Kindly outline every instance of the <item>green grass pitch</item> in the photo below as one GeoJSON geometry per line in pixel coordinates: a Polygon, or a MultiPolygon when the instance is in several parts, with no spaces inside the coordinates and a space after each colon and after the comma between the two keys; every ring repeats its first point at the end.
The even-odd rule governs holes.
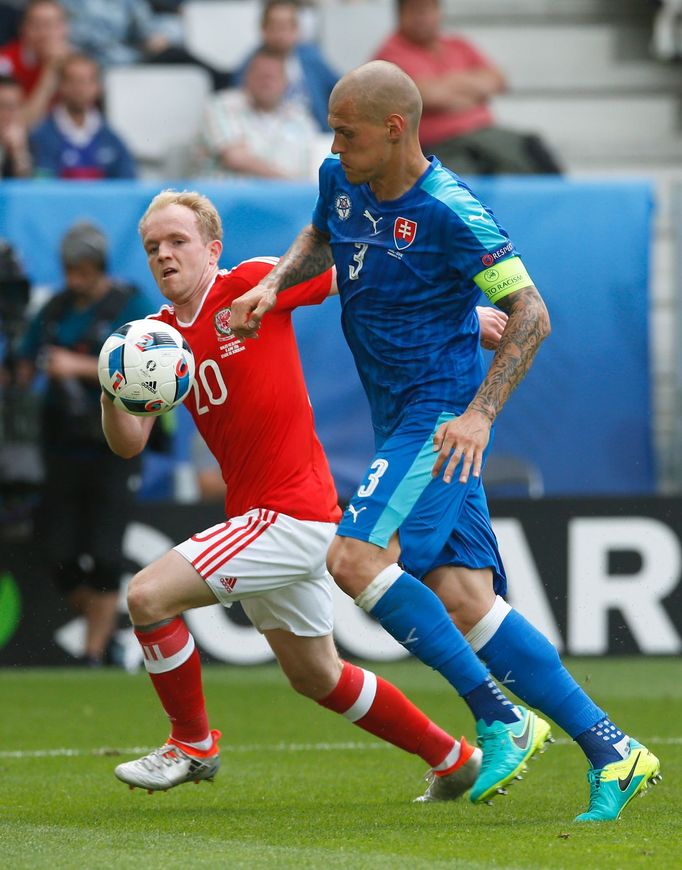
{"type": "MultiPolygon", "coordinates": [[[[166,793],[131,792],[112,775],[114,764],[134,756],[130,749],[158,746],[167,736],[167,724],[144,673],[133,675],[113,670],[0,670],[0,866],[10,868],[217,868],[467,868],[599,868],[682,868],[682,663],[675,659],[572,660],[568,667],[612,716],[660,755],[664,782],[630,804],[620,822],[589,826],[573,825],[572,818],[587,805],[587,786],[582,753],[555,727],[556,744],[530,766],[529,776],[489,806],[472,806],[466,798],[450,804],[424,805],[410,802],[423,790],[425,765],[292,692],[275,666],[247,668],[205,667],[205,687],[212,726],[222,729],[222,770],[214,783],[188,784],[166,793]]],[[[470,715],[441,679],[418,662],[376,666],[452,734],[473,736],[470,715]]]]}

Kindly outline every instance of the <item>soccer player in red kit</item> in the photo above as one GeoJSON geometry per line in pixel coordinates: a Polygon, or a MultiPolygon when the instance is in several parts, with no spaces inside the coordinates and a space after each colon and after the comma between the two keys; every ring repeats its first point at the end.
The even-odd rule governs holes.
{"type": "MultiPolygon", "coordinates": [[[[212,779],[219,766],[219,731],[209,728],[203,693],[199,653],[181,615],[186,609],[239,600],[252,622],[265,636],[293,688],[369,732],[423,759],[431,768],[430,784],[421,801],[457,798],[473,784],[480,765],[481,751],[450,736],[413,705],[397,688],[371,672],[340,659],[333,643],[331,581],[325,567],[326,552],[341,514],[328,463],[316,435],[293,330],[290,312],[299,305],[321,303],[336,286],[331,270],[282,293],[273,316],[263,323],[258,341],[242,343],[228,329],[230,302],[261,281],[276,262],[269,258],[249,260],[228,272],[218,270],[222,235],[221,219],[211,201],[198,193],[167,190],[154,197],[139,225],[153,278],[169,302],[154,317],[177,328],[185,336],[196,358],[196,380],[186,403],[203,438],[219,462],[227,488],[225,522],[194,535],[135,575],[128,588],[128,608],[152,683],[172,725],[167,743],[142,758],[119,765],[114,773],[122,781],[151,791],[168,789],[185,782],[212,779]]],[[[112,451],[130,458],[144,449],[155,419],[126,414],[102,395],[103,428],[112,451]]]]}

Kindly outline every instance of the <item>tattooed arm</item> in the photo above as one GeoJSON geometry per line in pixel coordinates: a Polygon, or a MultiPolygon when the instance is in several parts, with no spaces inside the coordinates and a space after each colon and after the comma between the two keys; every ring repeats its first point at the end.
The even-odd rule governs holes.
{"type": "Polygon", "coordinates": [[[275,306],[277,294],[284,289],[315,277],[330,268],[334,264],[328,236],[310,224],[302,230],[289,249],[261,282],[246,293],[234,300],[231,306],[230,327],[239,338],[256,338],[261,320],[266,313],[275,306]]]}
{"type": "Polygon", "coordinates": [[[489,370],[466,411],[460,416],[441,425],[434,435],[434,452],[438,451],[432,474],[436,477],[445,463],[444,481],[450,483],[457,464],[462,460],[459,481],[465,484],[471,471],[474,477],[480,476],[483,454],[488,443],[492,424],[512,392],[525,376],[542,342],[550,333],[549,315],[543,301],[535,286],[529,285],[501,299],[496,303],[509,317],[489,370]]]}

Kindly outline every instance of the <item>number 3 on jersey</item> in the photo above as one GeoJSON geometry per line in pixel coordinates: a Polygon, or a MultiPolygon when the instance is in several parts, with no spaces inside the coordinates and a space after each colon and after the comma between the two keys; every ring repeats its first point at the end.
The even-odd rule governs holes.
{"type": "Polygon", "coordinates": [[[357,280],[364,264],[364,259],[369,246],[365,243],[355,243],[355,247],[359,250],[353,255],[353,259],[357,265],[349,264],[349,276],[350,280],[357,280]]]}
{"type": "Polygon", "coordinates": [[[387,460],[378,458],[371,465],[367,484],[363,484],[357,491],[357,496],[362,498],[370,496],[375,491],[380,479],[387,469],[389,464],[387,460]]]}
{"type": "Polygon", "coordinates": [[[206,359],[198,367],[195,375],[195,379],[192,385],[198,415],[206,414],[210,409],[207,405],[221,405],[227,400],[228,390],[217,362],[212,359],[206,359]],[[202,393],[208,403],[202,405],[202,393]]]}

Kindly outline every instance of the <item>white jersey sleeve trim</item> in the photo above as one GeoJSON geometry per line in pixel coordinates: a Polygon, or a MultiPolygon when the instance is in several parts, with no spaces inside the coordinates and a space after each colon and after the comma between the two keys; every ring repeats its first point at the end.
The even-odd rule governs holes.
{"type": "Polygon", "coordinates": [[[269,256],[258,256],[249,258],[239,263],[229,271],[232,272],[239,268],[239,267],[248,263],[260,262],[272,265],[276,265],[279,261],[279,257],[269,256]]]}

